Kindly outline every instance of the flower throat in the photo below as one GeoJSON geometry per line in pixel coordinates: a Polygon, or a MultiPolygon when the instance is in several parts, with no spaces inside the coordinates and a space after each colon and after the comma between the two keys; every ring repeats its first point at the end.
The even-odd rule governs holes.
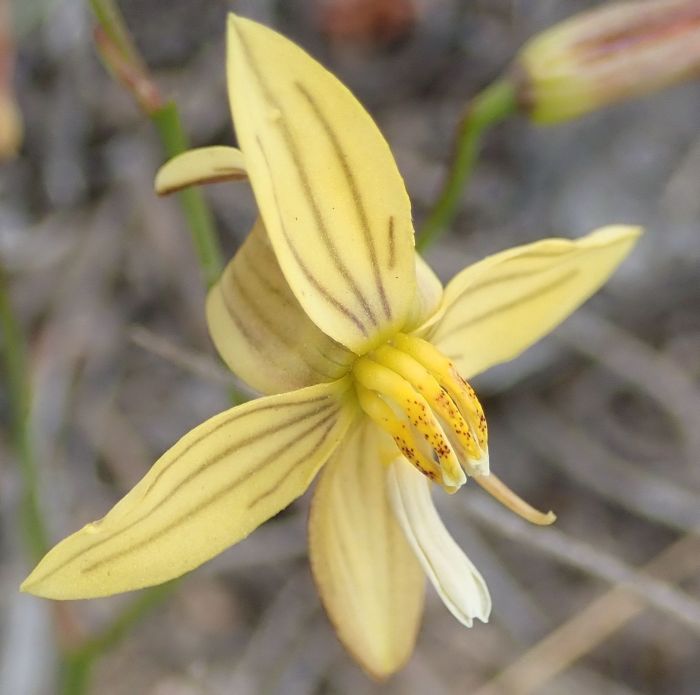
{"type": "Polygon", "coordinates": [[[473,390],[457,372],[452,362],[429,343],[418,338],[399,333],[392,340],[359,359],[353,368],[360,405],[368,416],[393,438],[402,454],[427,477],[452,493],[466,481],[465,473],[476,476],[488,473],[487,427],[482,408],[473,390]]]}
{"type": "Polygon", "coordinates": [[[524,518],[536,524],[551,524],[555,515],[541,513],[525,502],[489,471],[488,440],[487,425],[483,410],[473,389],[459,374],[452,362],[431,344],[419,338],[399,333],[387,343],[359,358],[353,366],[356,390],[361,408],[380,428],[392,437],[402,455],[427,477],[450,493],[455,492],[471,476],[497,500],[524,518]]]}

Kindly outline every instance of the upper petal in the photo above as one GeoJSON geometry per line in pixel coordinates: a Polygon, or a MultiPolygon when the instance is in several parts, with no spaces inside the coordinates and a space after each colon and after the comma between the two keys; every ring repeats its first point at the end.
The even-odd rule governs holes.
{"type": "Polygon", "coordinates": [[[325,468],[314,494],[309,523],[310,553],[312,568],[321,598],[342,642],[363,667],[375,677],[383,678],[398,670],[408,659],[413,649],[422,612],[424,589],[423,573],[390,510],[386,486],[386,462],[397,455],[394,443],[368,421],[364,419],[339,448],[325,468]]]}
{"type": "Polygon", "coordinates": [[[292,289],[310,318],[327,334],[360,355],[403,326],[413,300],[415,280],[412,228],[408,195],[387,144],[367,112],[336,78],[292,42],[260,24],[231,15],[229,20],[228,53],[229,94],[236,131],[259,208],[279,263],[292,289]]]}
{"type": "Polygon", "coordinates": [[[220,354],[231,370],[261,393],[278,393],[317,383],[333,381],[344,375],[355,358],[354,354],[322,332],[309,318],[292,292],[281,271],[267,237],[262,221],[258,220],[244,243],[209,293],[207,300],[207,320],[211,336],[220,354]]]}
{"type": "Polygon", "coordinates": [[[433,504],[430,492],[430,484],[405,458],[399,457],[390,467],[388,472],[390,496],[394,513],[423,568],[446,606],[455,617],[466,626],[471,627],[475,617],[486,623],[490,615],[491,601],[487,586],[479,572],[455,542],[443,524],[433,504]]]}
{"type": "Polygon", "coordinates": [[[455,362],[460,373],[467,378],[499,363],[512,359],[553,329],[604,284],[634,245],[641,232],[639,227],[609,226],[595,231],[577,240],[553,238],[518,247],[493,255],[463,270],[446,286],[441,308],[419,331],[455,362]]]}
{"type": "Polygon", "coordinates": [[[240,540],[303,493],[322,464],[326,461],[348,428],[355,411],[348,378],[341,381],[259,399],[217,415],[189,432],[159,459],[141,481],[100,521],[91,523],[58,544],[41,561],[22,586],[22,590],[49,598],[70,599],[103,596],[164,582],[194,568],[240,540]]]}

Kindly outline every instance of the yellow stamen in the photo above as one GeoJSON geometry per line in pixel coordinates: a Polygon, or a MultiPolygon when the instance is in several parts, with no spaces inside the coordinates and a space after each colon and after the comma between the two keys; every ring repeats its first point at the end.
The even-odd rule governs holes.
{"type": "Polygon", "coordinates": [[[466,421],[470,426],[481,450],[486,454],[488,436],[486,420],[480,403],[473,389],[460,375],[451,361],[441,353],[430,343],[417,337],[399,333],[393,339],[393,343],[398,349],[412,357],[430,372],[435,378],[447,391],[462,413],[466,421]]]}
{"type": "Polygon", "coordinates": [[[440,483],[442,479],[442,473],[438,465],[431,459],[424,455],[415,441],[409,423],[401,420],[379,394],[367,388],[356,382],[356,391],[361,407],[371,420],[392,437],[402,454],[425,475],[432,481],[440,483]]]}
{"type": "Polygon", "coordinates": [[[385,345],[374,351],[371,356],[379,363],[391,369],[409,382],[427,401],[433,410],[447,425],[446,434],[453,434],[459,446],[462,450],[462,457],[477,460],[482,457],[482,453],[471,432],[468,424],[447,391],[423,365],[410,355],[389,345],[385,345]]]}
{"type": "Polygon", "coordinates": [[[364,356],[356,362],[353,368],[356,381],[367,389],[381,395],[397,405],[406,415],[410,423],[424,438],[438,462],[442,475],[442,483],[450,487],[458,486],[466,482],[466,477],[448,439],[425,398],[407,381],[395,371],[364,356]]]}
{"type": "Polygon", "coordinates": [[[521,498],[498,478],[493,474],[475,477],[476,482],[498,501],[509,509],[528,521],[534,524],[543,526],[550,525],[556,520],[556,515],[551,511],[544,513],[534,508],[521,498]]]}

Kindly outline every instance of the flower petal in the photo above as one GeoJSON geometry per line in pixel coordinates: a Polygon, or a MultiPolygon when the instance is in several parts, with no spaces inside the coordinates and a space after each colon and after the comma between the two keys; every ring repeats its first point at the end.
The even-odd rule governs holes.
{"type": "Polygon", "coordinates": [[[351,352],[327,336],[309,319],[289,287],[280,269],[260,218],[232,261],[228,265],[219,280],[210,291],[207,300],[207,318],[211,336],[220,354],[231,370],[260,392],[269,394],[291,390],[317,383],[333,381],[343,376],[356,356],[351,352]]]}
{"type": "Polygon", "coordinates": [[[452,538],[442,522],[432,502],[429,484],[405,459],[399,458],[390,467],[388,472],[390,496],[394,513],[423,568],[450,612],[463,624],[471,628],[474,617],[484,622],[488,621],[491,608],[491,601],[487,586],[481,575],[452,538]]]}
{"type": "Polygon", "coordinates": [[[630,251],[641,233],[641,228],[624,226],[604,227],[576,240],[552,238],[510,249],[487,258],[463,270],[446,287],[441,309],[418,332],[430,339],[440,350],[454,361],[460,373],[467,379],[496,364],[512,359],[553,329],[603,285],[630,251]]]}
{"type": "Polygon", "coordinates": [[[306,312],[322,331],[360,355],[403,326],[413,298],[415,279],[412,225],[408,195],[387,144],[367,112],[336,78],[292,42],[260,24],[231,15],[229,20],[228,51],[229,92],[235,127],[258,205],[281,268],[306,312]]]}
{"type": "Polygon", "coordinates": [[[424,590],[423,573],[390,510],[386,487],[386,462],[396,456],[395,444],[366,420],[355,429],[325,467],[314,495],[309,523],[311,565],[321,598],[342,642],[366,671],[378,678],[386,677],[403,666],[413,650],[422,610],[424,590]]]}
{"type": "Polygon", "coordinates": [[[42,560],[22,586],[22,590],[48,598],[69,599],[103,596],[160,583],[189,571],[240,540],[303,493],[322,464],[328,459],[347,429],[355,411],[348,378],[344,380],[253,401],[219,414],[192,430],[159,459],[142,480],[101,520],[91,523],[58,544],[42,560]]]}
{"type": "Polygon", "coordinates": [[[189,150],[172,158],[158,170],[155,181],[155,190],[160,196],[175,192],[192,185],[232,180],[238,180],[247,178],[245,164],[242,152],[236,148],[221,146],[214,146],[189,150]]]}
{"type": "Polygon", "coordinates": [[[403,328],[404,333],[413,330],[424,323],[439,309],[443,294],[442,283],[429,266],[417,252],[415,258],[416,282],[416,290],[412,304],[411,311],[403,328]]]}

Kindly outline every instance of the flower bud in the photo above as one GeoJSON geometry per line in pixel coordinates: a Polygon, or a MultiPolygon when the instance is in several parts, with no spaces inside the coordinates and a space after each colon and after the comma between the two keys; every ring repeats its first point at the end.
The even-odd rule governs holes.
{"type": "Polygon", "coordinates": [[[700,0],[648,0],[607,5],[575,16],[537,35],[524,46],[516,60],[513,73],[518,86],[518,98],[521,109],[534,121],[545,124],[568,120],[610,104],[638,96],[700,75],[700,0]]]}
{"type": "Polygon", "coordinates": [[[0,160],[11,158],[16,154],[22,142],[23,130],[23,124],[21,114],[15,98],[12,82],[14,69],[15,48],[9,11],[9,4],[4,0],[0,0],[0,160]]]}
{"type": "Polygon", "coordinates": [[[15,156],[22,142],[23,130],[23,124],[21,114],[12,93],[2,93],[0,96],[0,160],[9,159],[15,156]]]}

